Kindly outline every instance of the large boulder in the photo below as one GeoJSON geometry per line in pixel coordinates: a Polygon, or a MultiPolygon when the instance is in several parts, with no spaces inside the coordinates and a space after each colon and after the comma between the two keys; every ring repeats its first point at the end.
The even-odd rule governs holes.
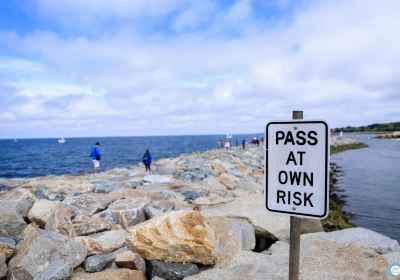
{"type": "Polygon", "coordinates": [[[222,266],[227,263],[241,250],[252,251],[256,244],[255,234],[254,227],[246,219],[230,218],[222,216],[207,219],[207,223],[215,230],[218,241],[218,266],[222,266]]]}
{"type": "Polygon", "coordinates": [[[35,222],[40,226],[43,228],[45,227],[47,222],[57,209],[61,209],[62,208],[62,204],[58,201],[52,201],[45,199],[40,199],[35,202],[33,206],[30,210],[28,215],[29,221],[34,222],[35,222]]]}
{"type": "Polygon", "coordinates": [[[216,247],[217,243],[215,231],[207,224],[204,217],[198,211],[183,210],[169,213],[161,217],[155,218],[128,229],[128,235],[127,240],[130,244],[132,249],[148,260],[161,260],[171,262],[194,262],[208,265],[215,264],[217,258],[216,251],[216,247]]]}
{"type": "MultiPolygon", "coordinates": [[[[247,217],[255,227],[268,232],[274,236],[281,240],[289,240],[290,232],[290,217],[287,215],[270,212],[265,209],[265,199],[263,195],[255,193],[250,194],[246,192],[236,192],[237,197],[232,202],[224,204],[219,207],[201,208],[201,213],[207,217],[221,216],[238,217],[247,217]]],[[[319,220],[311,219],[306,220],[302,220],[302,225],[306,231],[303,230],[302,233],[321,231],[321,225],[319,220]]]]}
{"type": "Polygon", "coordinates": [[[22,216],[17,213],[14,209],[10,209],[6,207],[3,207],[3,205],[0,205],[0,236],[11,237],[15,237],[20,236],[27,225],[22,216]]]}
{"type": "Polygon", "coordinates": [[[45,229],[55,231],[60,233],[71,237],[75,237],[76,233],[73,225],[71,221],[71,215],[68,211],[61,207],[52,212],[49,218],[46,223],[45,229]]]}
{"type": "Polygon", "coordinates": [[[99,242],[95,240],[95,239],[88,236],[79,236],[75,239],[78,240],[87,250],[87,256],[97,254],[107,253],[101,246],[99,242]]]}
{"type": "Polygon", "coordinates": [[[0,238],[0,253],[3,253],[6,257],[7,258],[11,257],[14,253],[16,244],[15,240],[11,238],[1,237],[0,238]]]}
{"type": "Polygon", "coordinates": [[[72,280],[146,280],[145,274],[143,272],[134,270],[124,269],[114,269],[110,268],[100,272],[92,273],[82,273],[84,272],[75,273],[71,279],[72,280]]]}
{"type": "Polygon", "coordinates": [[[107,210],[108,212],[112,212],[116,215],[118,223],[124,228],[129,228],[127,227],[133,226],[144,221],[145,221],[145,207],[151,202],[147,200],[137,200],[121,199],[115,201],[110,204],[107,210]]]}
{"type": "Polygon", "coordinates": [[[84,219],[105,208],[104,204],[103,204],[92,195],[90,194],[85,194],[66,198],[63,202],[63,207],[70,211],[73,216],[71,220],[77,220],[84,219]]]}
{"type": "Polygon", "coordinates": [[[112,222],[111,220],[104,217],[98,216],[97,214],[88,218],[75,221],[73,223],[74,228],[78,236],[91,234],[103,231],[110,230],[112,226],[112,222]]]}
{"type": "Polygon", "coordinates": [[[200,273],[196,264],[190,263],[169,263],[156,260],[148,261],[148,269],[149,267],[148,275],[153,278],[154,277],[161,277],[162,279],[173,280],[180,280],[186,277],[200,273]]]}
{"type": "MultiPolygon", "coordinates": [[[[342,244],[325,241],[310,240],[309,242],[302,242],[300,252],[300,279],[307,279],[314,280],[325,279],[360,279],[364,280],[375,279],[386,279],[385,271],[387,263],[384,257],[373,250],[356,244],[342,244]]],[[[197,275],[185,278],[188,280],[203,280],[222,279],[239,280],[243,279],[252,280],[275,279],[279,280],[288,279],[288,266],[289,246],[283,242],[276,242],[278,248],[273,248],[275,244],[271,247],[269,254],[257,253],[246,251],[239,252],[231,262],[225,268],[216,268],[207,270],[197,275]]]]}
{"type": "Polygon", "coordinates": [[[0,199],[0,205],[1,205],[5,208],[12,209],[16,211],[17,213],[23,217],[27,217],[30,209],[33,205],[33,203],[37,200],[35,196],[29,191],[25,189],[19,188],[21,189],[16,189],[8,192],[1,196],[0,199]]]}
{"type": "Polygon", "coordinates": [[[364,246],[368,247],[376,251],[381,254],[385,254],[393,252],[400,251],[400,247],[399,242],[395,240],[383,235],[373,231],[360,227],[350,228],[338,231],[328,232],[313,233],[302,235],[302,239],[309,239],[325,241],[329,241],[338,243],[351,244],[360,244],[364,246]]]}
{"type": "Polygon", "coordinates": [[[63,270],[61,275],[71,274],[73,269],[74,268],[82,263],[86,257],[87,251],[79,242],[57,232],[44,230],[29,226],[24,233],[24,238],[17,246],[15,254],[9,261],[9,266],[11,278],[16,279],[16,275],[25,275],[34,278],[42,273],[57,274],[56,268],[60,266],[60,259],[62,262],[63,270]]]}
{"type": "Polygon", "coordinates": [[[31,186],[36,188],[36,197],[41,199],[58,200],[62,200],[68,196],[73,196],[79,193],[89,193],[93,191],[96,187],[94,184],[80,181],[78,177],[72,176],[63,176],[59,177],[45,177],[38,180],[30,183],[31,186]]]}

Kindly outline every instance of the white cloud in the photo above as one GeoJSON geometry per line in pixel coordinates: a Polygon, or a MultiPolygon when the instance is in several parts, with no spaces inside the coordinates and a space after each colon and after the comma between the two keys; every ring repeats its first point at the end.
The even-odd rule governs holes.
{"type": "MultiPolygon", "coordinates": [[[[0,97],[8,105],[0,106],[2,119],[17,124],[19,128],[3,132],[0,137],[12,137],[29,131],[40,122],[47,122],[45,135],[87,135],[85,128],[96,125],[96,133],[102,135],[182,134],[195,133],[250,132],[261,131],[267,120],[289,118],[292,109],[304,109],[306,118],[325,118],[334,126],[399,120],[395,110],[400,106],[400,83],[397,78],[400,74],[400,19],[397,14],[400,4],[397,0],[377,3],[372,1],[333,1],[311,2],[294,13],[292,21],[277,25],[265,24],[254,15],[253,1],[239,1],[223,10],[210,2],[171,2],[164,11],[150,1],[116,2],[114,7],[108,7],[109,1],[100,1],[97,6],[91,1],[69,1],[57,6],[55,1],[41,0],[38,5],[41,11],[52,10],[62,18],[70,13],[87,13],[90,18],[120,17],[127,18],[140,15],[138,11],[149,9],[146,13],[150,17],[176,12],[166,27],[178,31],[179,35],[166,33],[159,36],[155,33],[142,38],[120,22],[115,32],[92,36],[62,36],[50,31],[37,31],[23,36],[10,32],[0,33],[0,42],[27,58],[0,58],[0,97]],[[2,92],[12,92],[6,100],[2,92]]],[[[289,4],[277,1],[281,8],[289,4]]]]}

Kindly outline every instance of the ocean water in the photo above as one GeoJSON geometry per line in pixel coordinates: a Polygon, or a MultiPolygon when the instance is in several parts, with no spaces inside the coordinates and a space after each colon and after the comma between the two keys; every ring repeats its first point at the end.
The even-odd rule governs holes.
{"type": "Polygon", "coordinates": [[[374,139],[372,134],[349,134],[343,136],[350,138],[366,143],[370,147],[361,149],[347,151],[334,155],[330,160],[341,166],[343,173],[338,182],[338,186],[345,191],[344,192],[346,203],[344,210],[352,214],[350,221],[358,226],[365,227],[400,241],[400,140],[392,140],[374,139]]]}
{"type": "MultiPolygon", "coordinates": [[[[12,139],[4,140],[0,140],[0,177],[5,178],[13,178],[34,177],[48,175],[77,174],[91,171],[90,149],[95,142],[99,141],[101,145],[100,149],[102,154],[101,169],[109,169],[115,167],[124,167],[134,165],[140,162],[146,149],[150,149],[154,160],[162,158],[174,157],[184,153],[188,153],[196,151],[203,151],[217,148],[217,141],[220,139],[225,139],[227,135],[205,135],[201,136],[168,136],[122,137],[78,138],[66,138],[66,144],[59,144],[57,139],[20,139],[16,142],[12,139]]],[[[235,146],[237,139],[239,146],[242,139],[246,139],[249,143],[254,135],[233,135],[233,145],[235,146]]]]}

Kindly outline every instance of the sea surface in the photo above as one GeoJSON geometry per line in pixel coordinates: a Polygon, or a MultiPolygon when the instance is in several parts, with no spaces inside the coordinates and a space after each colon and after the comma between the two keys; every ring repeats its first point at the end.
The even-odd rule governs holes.
{"type": "Polygon", "coordinates": [[[373,139],[374,134],[356,134],[348,133],[344,137],[350,138],[369,144],[368,148],[345,151],[332,156],[331,161],[337,163],[342,169],[343,173],[338,182],[338,187],[344,190],[346,205],[343,209],[351,214],[350,222],[356,225],[370,229],[383,234],[400,241],[400,140],[373,139]]]}
{"type": "MultiPolygon", "coordinates": [[[[0,140],[0,178],[22,178],[49,175],[78,174],[91,171],[92,165],[90,155],[91,148],[97,141],[101,144],[100,149],[102,154],[101,167],[102,170],[118,167],[125,167],[134,165],[140,162],[146,149],[150,149],[152,155],[154,160],[162,158],[174,157],[184,153],[209,150],[217,148],[217,141],[220,139],[226,139],[226,135],[204,135],[202,136],[157,136],[135,137],[110,137],[88,138],[65,138],[67,143],[61,144],[56,139],[7,139],[0,140]]],[[[233,135],[233,145],[241,144],[242,139],[246,139],[249,143],[254,135],[233,135]]]]}

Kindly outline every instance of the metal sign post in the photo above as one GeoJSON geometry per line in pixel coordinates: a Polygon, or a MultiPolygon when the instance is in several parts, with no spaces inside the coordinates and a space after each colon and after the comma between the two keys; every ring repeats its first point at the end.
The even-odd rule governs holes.
{"type": "Polygon", "coordinates": [[[265,198],[266,208],[271,211],[290,215],[290,244],[289,267],[289,280],[295,280],[299,279],[299,268],[301,221],[300,217],[308,217],[318,219],[323,219],[328,215],[329,207],[329,138],[329,128],[327,122],[320,120],[303,120],[303,111],[293,111],[292,121],[271,121],[266,125],[265,136],[266,141],[265,160],[265,198]]]}
{"type": "MultiPolygon", "coordinates": [[[[299,280],[299,269],[300,249],[300,245],[301,223],[301,219],[294,216],[290,216],[290,239],[289,262],[289,280],[299,280]]],[[[292,120],[303,120],[303,111],[292,111],[292,120]]]]}

